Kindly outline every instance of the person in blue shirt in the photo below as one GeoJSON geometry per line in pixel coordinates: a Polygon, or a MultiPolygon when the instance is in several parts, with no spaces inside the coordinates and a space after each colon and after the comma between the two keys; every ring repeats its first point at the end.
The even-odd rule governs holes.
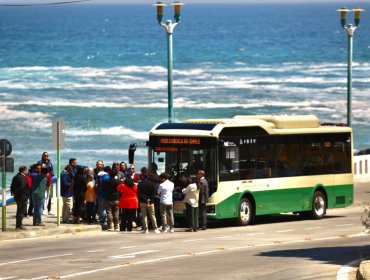
{"type": "Polygon", "coordinates": [[[67,165],[63,171],[61,173],[61,194],[63,202],[62,213],[62,223],[70,223],[71,211],[72,211],[73,195],[73,168],[71,165],[67,165]]]}

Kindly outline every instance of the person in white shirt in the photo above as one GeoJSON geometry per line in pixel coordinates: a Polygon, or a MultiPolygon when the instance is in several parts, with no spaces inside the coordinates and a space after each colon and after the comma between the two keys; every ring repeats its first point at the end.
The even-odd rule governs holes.
{"type": "Polygon", "coordinates": [[[186,230],[186,232],[196,232],[198,227],[198,212],[199,190],[199,184],[195,183],[196,181],[197,180],[190,177],[186,180],[188,181],[188,185],[186,188],[182,189],[182,192],[185,196],[183,200],[186,206],[186,218],[189,229],[186,230]]]}
{"type": "Polygon", "coordinates": [[[174,183],[169,180],[169,176],[167,173],[163,173],[159,175],[160,181],[160,185],[158,189],[158,193],[160,196],[160,209],[162,224],[162,231],[165,232],[174,232],[174,227],[173,204],[173,197],[174,183]],[[167,220],[167,216],[168,216],[170,221],[169,222],[170,227],[169,228],[166,226],[168,222],[167,220]]]}

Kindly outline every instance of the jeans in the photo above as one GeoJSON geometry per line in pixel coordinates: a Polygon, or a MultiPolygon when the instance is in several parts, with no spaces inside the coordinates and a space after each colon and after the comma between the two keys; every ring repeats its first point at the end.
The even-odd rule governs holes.
{"type": "Polygon", "coordinates": [[[162,229],[166,229],[165,228],[167,224],[167,214],[169,218],[170,219],[169,224],[170,222],[170,228],[174,228],[174,223],[173,208],[173,204],[166,205],[161,203],[160,205],[160,209],[162,222],[162,229]]]}
{"type": "Polygon", "coordinates": [[[45,196],[44,209],[46,205],[47,206],[48,206],[50,198],[50,190],[48,187],[45,191],[45,196]]]}
{"type": "Polygon", "coordinates": [[[32,216],[33,214],[33,207],[34,209],[33,205],[32,192],[32,187],[30,190],[29,201],[29,205],[27,213],[27,215],[32,216]]]}
{"type": "Polygon", "coordinates": [[[44,209],[45,197],[38,197],[37,195],[33,195],[32,200],[33,198],[34,210],[33,221],[33,225],[36,226],[36,225],[41,223],[41,219],[43,210],[44,209]]]}
{"type": "Polygon", "coordinates": [[[104,223],[107,221],[106,204],[106,203],[105,199],[101,198],[98,198],[98,211],[99,219],[99,223],[103,224],[104,223]]]}

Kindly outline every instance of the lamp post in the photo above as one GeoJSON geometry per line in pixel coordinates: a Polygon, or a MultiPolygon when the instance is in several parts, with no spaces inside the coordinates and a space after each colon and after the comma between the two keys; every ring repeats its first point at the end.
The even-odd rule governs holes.
{"type": "Polygon", "coordinates": [[[358,26],[359,26],[361,13],[364,9],[357,8],[350,10],[344,7],[337,10],[341,13],[341,22],[342,28],[346,31],[348,38],[348,52],[347,75],[347,126],[351,126],[351,105],[352,85],[352,68],[353,46],[353,39],[354,33],[358,26]],[[353,11],[355,14],[355,20],[354,25],[350,24],[346,25],[346,17],[348,12],[353,11]]]}
{"type": "Polygon", "coordinates": [[[172,37],[174,29],[180,22],[181,16],[180,9],[183,4],[178,1],[176,1],[170,5],[174,6],[174,16],[175,20],[174,24],[171,20],[167,20],[166,23],[162,23],[163,17],[163,10],[166,4],[159,2],[153,5],[157,7],[157,20],[159,25],[163,26],[166,32],[167,36],[167,43],[168,65],[168,122],[172,123],[173,115],[173,44],[172,37]]]}

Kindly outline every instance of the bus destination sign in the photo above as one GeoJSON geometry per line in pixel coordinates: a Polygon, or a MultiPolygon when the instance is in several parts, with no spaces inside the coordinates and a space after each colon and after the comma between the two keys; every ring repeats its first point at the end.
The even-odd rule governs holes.
{"type": "Polygon", "coordinates": [[[162,136],[159,140],[160,144],[170,144],[187,145],[199,145],[201,144],[201,140],[198,138],[162,138],[162,136]]]}
{"type": "Polygon", "coordinates": [[[161,136],[150,136],[149,141],[149,146],[152,147],[198,147],[196,148],[203,147],[215,147],[217,142],[217,138],[213,137],[197,137],[179,136],[175,137],[161,136]]]}

